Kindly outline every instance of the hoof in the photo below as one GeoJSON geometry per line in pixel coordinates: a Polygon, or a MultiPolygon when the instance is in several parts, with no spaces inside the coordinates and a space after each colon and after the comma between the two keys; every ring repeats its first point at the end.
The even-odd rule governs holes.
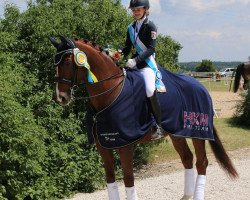
{"type": "Polygon", "coordinates": [[[193,196],[189,195],[185,195],[179,200],[193,200],[193,196]]]}

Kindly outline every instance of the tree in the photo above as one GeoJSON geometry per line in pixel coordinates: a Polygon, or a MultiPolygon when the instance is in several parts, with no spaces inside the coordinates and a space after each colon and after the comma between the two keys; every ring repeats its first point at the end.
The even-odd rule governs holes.
{"type": "MultiPolygon", "coordinates": [[[[5,18],[0,21],[0,85],[0,121],[1,125],[0,134],[0,199],[8,198],[12,200],[21,199],[28,197],[34,199],[50,199],[61,198],[73,191],[91,192],[105,183],[103,179],[104,174],[100,158],[94,147],[88,144],[85,126],[86,102],[80,101],[73,105],[63,108],[52,101],[54,76],[53,57],[56,51],[48,39],[48,35],[57,36],[59,33],[71,38],[77,37],[95,41],[102,46],[112,44],[116,47],[122,46],[126,37],[127,25],[132,22],[132,18],[121,4],[120,0],[39,0],[30,2],[28,9],[22,13],[14,6],[7,6],[5,10],[5,18]]],[[[159,57],[165,65],[174,65],[178,55],[178,48],[172,39],[162,37],[166,44],[159,48],[159,57]],[[172,50],[177,50],[173,54],[172,50]]]]}
{"type": "Polygon", "coordinates": [[[178,64],[178,59],[179,51],[180,51],[182,47],[181,47],[180,43],[174,41],[171,37],[162,35],[160,34],[157,39],[156,54],[156,58],[158,63],[163,66],[169,70],[174,71],[176,71],[178,67],[177,62],[178,64]]]}
{"type": "Polygon", "coordinates": [[[202,60],[202,62],[198,65],[196,67],[196,72],[215,72],[216,70],[214,66],[213,65],[212,61],[208,60],[202,60]]]}

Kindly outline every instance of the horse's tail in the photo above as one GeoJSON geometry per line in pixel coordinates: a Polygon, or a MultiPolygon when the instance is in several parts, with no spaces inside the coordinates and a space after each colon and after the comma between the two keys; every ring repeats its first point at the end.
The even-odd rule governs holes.
{"type": "Polygon", "coordinates": [[[231,160],[227,154],[226,151],[223,146],[219,137],[218,136],[217,130],[213,126],[213,131],[215,139],[215,141],[209,141],[210,145],[215,156],[217,161],[223,170],[224,170],[228,173],[230,177],[235,178],[239,177],[238,176],[238,174],[231,160]]]}
{"type": "Polygon", "coordinates": [[[233,90],[235,94],[237,91],[238,91],[240,83],[241,76],[242,70],[244,66],[244,63],[243,63],[239,65],[238,65],[236,69],[236,71],[234,83],[234,89],[233,90]]]}

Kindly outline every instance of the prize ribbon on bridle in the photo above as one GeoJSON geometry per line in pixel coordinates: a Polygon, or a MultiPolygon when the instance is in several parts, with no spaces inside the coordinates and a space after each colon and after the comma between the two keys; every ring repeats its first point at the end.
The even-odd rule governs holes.
{"type": "Polygon", "coordinates": [[[75,48],[73,52],[74,52],[74,60],[77,66],[81,67],[85,67],[88,71],[88,75],[87,76],[88,82],[93,83],[99,82],[98,81],[95,75],[91,72],[90,67],[90,66],[87,61],[87,57],[85,53],[81,51],[77,48],[75,48]]]}

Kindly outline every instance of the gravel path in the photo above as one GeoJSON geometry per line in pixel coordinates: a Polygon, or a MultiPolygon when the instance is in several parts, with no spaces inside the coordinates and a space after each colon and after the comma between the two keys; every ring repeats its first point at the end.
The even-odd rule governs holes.
{"type": "MultiPolygon", "coordinates": [[[[226,200],[230,199],[237,200],[250,200],[250,173],[249,169],[250,163],[250,148],[230,152],[228,153],[231,157],[240,176],[237,180],[231,180],[220,168],[217,164],[212,155],[209,155],[209,159],[210,163],[208,167],[207,174],[207,182],[205,192],[205,200],[212,200],[216,199],[221,200],[226,200]]],[[[144,169],[136,175],[136,179],[135,183],[137,190],[139,200],[176,200],[180,199],[183,193],[183,171],[181,168],[180,162],[181,161],[177,160],[170,163],[164,163],[157,165],[152,166],[147,169],[144,175],[144,169]],[[147,171],[151,171],[150,177],[147,175],[147,171]],[[155,176],[153,175],[153,171],[155,172],[155,176]],[[175,165],[174,168],[170,166],[175,165]]],[[[82,194],[80,193],[76,195],[72,198],[67,200],[106,200],[108,199],[106,190],[101,190],[90,194],[86,193],[82,194]]],[[[125,191],[123,184],[119,182],[119,188],[121,200],[125,200],[125,191]]]]}

